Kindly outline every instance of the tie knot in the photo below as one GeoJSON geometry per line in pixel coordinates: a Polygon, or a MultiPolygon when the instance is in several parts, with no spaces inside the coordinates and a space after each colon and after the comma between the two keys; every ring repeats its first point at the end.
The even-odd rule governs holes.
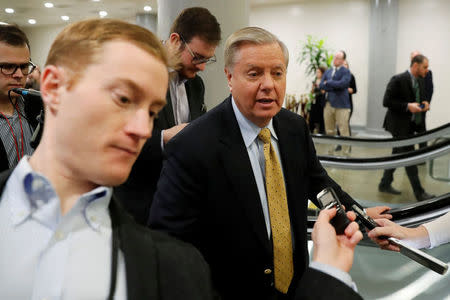
{"type": "Polygon", "coordinates": [[[269,129],[267,128],[263,128],[258,135],[259,139],[261,139],[262,140],[264,144],[270,143],[271,138],[271,134],[269,129]]]}

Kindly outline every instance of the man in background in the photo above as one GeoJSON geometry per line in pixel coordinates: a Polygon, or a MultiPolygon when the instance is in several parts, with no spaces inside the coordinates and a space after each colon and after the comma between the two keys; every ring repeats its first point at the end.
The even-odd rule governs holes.
{"type": "MultiPolygon", "coordinates": [[[[335,53],[333,63],[334,67],[327,70],[323,76],[319,88],[325,90],[325,95],[326,103],[324,109],[324,119],[326,134],[329,135],[336,135],[336,127],[338,127],[341,136],[350,136],[349,125],[349,118],[351,109],[348,90],[351,79],[351,75],[349,70],[343,66],[346,58],[345,52],[341,50],[335,53]]],[[[343,155],[348,156],[349,154],[349,146],[342,146],[343,155]]],[[[334,145],[329,150],[329,154],[332,154],[334,150],[334,145]]]]}
{"type": "Polygon", "coordinates": [[[220,26],[216,19],[206,8],[198,7],[184,9],[175,20],[171,28],[169,37],[164,43],[171,56],[173,67],[170,71],[169,87],[166,98],[167,103],[155,121],[152,137],[147,141],[131,172],[130,176],[126,182],[115,189],[115,196],[119,198],[129,213],[133,215],[136,221],[141,224],[146,224],[157,182],[161,171],[165,144],[189,123],[206,112],[204,101],[205,90],[202,78],[196,74],[204,70],[207,64],[215,62],[215,50],[221,39],[221,33],[220,26]]]}
{"type": "MultiPolygon", "coordinates": [[[[430,105],[434,89],[432,71],[429,68],[424,78],[424,83],[425,99],[430,105]]],[[[422,116],[423,120],[420,127],[416,129],[418,133],[426,132],[426,117],[427,111],[424,112],[422,112],[422,116]]],[[[411,53],[410,58],[411,60],[416,56],[422,53],[416,50],[411,53]]],[[[427,146],[427,142],[419,143],[419,147],[422,148],[427,146]]]]}
{"type": "Polygon", "coordinates": [[[0,171],[15,167],[22,157],[32,154],[33,149],[30,143],[34,129],[37,125],[36,117],[40,112],[42,108],[41,101],[26,102],[22,96],[9,91],[14,88],[24,88],[26,83],[27,75],[32,74],[35,66],[30,59],[30,49],[28,39],[23,31],[15,25],[0,24],[0,171]]]}
{"type": "MultiPolygon", "coordinates": [[[[419,54],[413,57],[409,69],[403,73],[393,76],[389,82],[386,89],[383,101],[383,106],[388,108],[384,121],[383,127],[392,134],[393,138],[406,138],[418,132],[424,125],[423,112],[429,111],[429,103],[425,97],[424,84],[423,79],[428,71],[428,59],[424,56],[419,54]]],[[[434,195],[427,193],[422,186],[418,174],[418,169],[416,165],[404,167],[412,187],[415,196],[418,201],[426,200],[434,197],[434,195]]],[[[379,191],[392,194],[399,194],[402,193],[393,187],[392,188],[393,176],[395,169],[386,169],[378,187],[379,191]]],[[[392,154],[395,154],[414,150],[414,145],[393,148],[392,154]]]]}

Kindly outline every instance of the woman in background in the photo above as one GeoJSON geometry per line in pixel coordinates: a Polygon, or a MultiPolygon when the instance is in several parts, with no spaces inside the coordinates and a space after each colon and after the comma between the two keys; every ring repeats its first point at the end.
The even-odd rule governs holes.
{"type": "Polygon", "coordinates": [[[314,99],[311,108],[309,122],[310,133],[316,133],[325,134],[325,128],[324,124],[323,111],[325,104],[325,91],[318,88],[321,81],[323,75],[327,68],[320,66],[316,71],[316,77],[313,83],[311,93],[314,94],[314,99]]]}

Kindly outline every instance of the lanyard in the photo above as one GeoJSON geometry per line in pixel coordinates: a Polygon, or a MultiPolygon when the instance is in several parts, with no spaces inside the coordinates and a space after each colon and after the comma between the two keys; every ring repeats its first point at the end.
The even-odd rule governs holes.
{"type": "Polygon", "coordinates": [[[21,157],[25,156],[24,155],[24,140],[22,123],[21,118],[21,114],[19,113],[18,106],[18,105],[17,102],[15,107],[18,114],[20,126],[21,134],[21,152],[19,152],[19,142],[17,139],[12,126],[7,117],[1,112],[0,113],[6,121],[9,126],[15,145],[17,158],[18,160],[16,161],[20,161],[21,157]]]}

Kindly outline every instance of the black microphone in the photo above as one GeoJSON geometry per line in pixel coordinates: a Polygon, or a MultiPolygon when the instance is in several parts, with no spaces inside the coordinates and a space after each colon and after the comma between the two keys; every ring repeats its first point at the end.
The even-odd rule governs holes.
{"type": "Polygon", "coordinates": [[[41,93],[38,91],[30,89],[18,88],[14,88],[10,90],[12,91],[23,96],[28,96],[41,97],[41,93]]]}

